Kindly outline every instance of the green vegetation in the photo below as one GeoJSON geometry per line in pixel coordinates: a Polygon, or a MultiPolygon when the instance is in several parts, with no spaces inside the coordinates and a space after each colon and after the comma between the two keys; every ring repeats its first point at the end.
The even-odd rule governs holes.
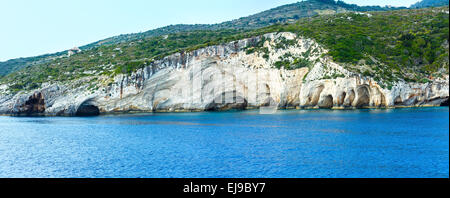
{"type": "MultiPolygon", "coordinates": [[[[154,60],[158,60],[173,53],[191,51],[208,46],[221,44],[265,33],[264,29],[251,31],[235,30],[205,31],[197,31],[172,34],[167,36],[153,37],[132,42],[102,46],[81,52],[70,57],[65,57],[59,58],[53,61],[37,65],[30,65],[19,71],[8,75],[0,79],[0,83],[14,83],[14,91],[25,89],[28,90],[35,88],[35,83],[40,84],[47,82],[64,82],[88,76],[105,75],[113,76],[121,73],[125,74],[129,74],[138,69],[151,64],[154,60]]],[[[262,48],[263,57],[268,58],[268,48],[262,48]]],[[[257,44],[262,46],[263,41],[257,44]]]]}
{"type": "MultiPolygon", "coordinates": [[[[266,47],[264,47],[264,43],[268,40],[264,37],[261,37],[261,38],[257,43],[246,47],[246,54],[249,55],[247,54],[257,53],[267,60],[270,58],[269,49],[266,47]]],[[[253,35],[255,34],[250,34],[253,35]]]]}
{"type": "Polygon", "coordinates": [[[67,54],[67,52],[60,52],[58,53],[52,54],[48,54],[34,57],[22,58],[14,59],[3,62],[0,62],[0,77],[4,76],[8,74],[19,70],[27,66],[35,65],[40,64],[44,62],[48,62],[52,60],[55,57],[67,54]]]}
{"type": "Polygon", "coordinates": [[[251,30],[266,27],[271,25],[296,22],[299,19],[319,15],[323,11],[331,11],[332,14],[353,11],[383,11],[401,9],[405,9],[405,8],[370,6],[358,6],[354,4],[348,4],[342,1],[326,0],[309,0],[281,6],[249,16],[240,18],[239,19],[211,25],[204,24],[188,25],[181,24],[177,25],[172,25],[141,33],[131,34],[126,34],[102,40],[84,47],[85,48],[89,48],[101,45],[122,43],[151,37],[177,33],[191,31],[203,31],[208,30],[213,31],[227,29],[242,30],[240,29],[251,30]]]}
{"type": "Polygon", "coordinates": [[[444,6],[449,5],[449,1],[447,0],[423,0],[411,6],[411,8],[418,8],[435,7],[444,6]]]}
{"type": "MultiPolygon", "coordinates": [[[[280,60],[274,63],[274,67],[278,69],[283,69],[281,68],[288,70],[293,70],[306,67],[310,68],[313,64],[310,60],[308,60],[306,56],[300,57],[295,57],[291,55],[293,54],[288,53],[281,57],[280,56],[280,60]]],[[[296,40],[292,40],[290,41],[294,41],[296,40]]]]}
{"type": "Polygon", "coordinates": [[[150,62],[146,61],[133,61],[131,62],[126,62],[125,64],[121,65],[120,65],[114,70],[114,74],[130,74],[138,69],[146,66],[150,64],[150,62]]]}
{"type": "Polygon", "coordinates": [[[406,10],[382,12],[371,12],[370,15],[350,13],[302,19],[295,24],[289,24],[272,27],[278,31],[290,31],[314,39],[330,50],[328,54],[337,62],[348,63],[349,70],[358,72],[359,68],[354,66],[362,62],[374,68],[376,74],[365,73],[370,76],[376,76],[380,79],[391,81],[402,79],[415,75],[414,80],[418,82],[423,78],[427,78],[439,71],[448,73],[449,53],[448,49],[449,31],[448,7],[442,8],[415,10],[406,10]],[[378,61],[376,63],[371,57],[378,61]]]}
{"type": "MultiPolygon", "coordinates": [[[[182,24],[176,25],[171,25],[164,27],[140,33],[126,34],[120,35],[105,39],[80,47],[84,51],[96,48],[102,46],[106,46],[145,40],[152,37],[157,37],[166,35],[186,32],[205,31],[215,31],[227,29],[236,30],[252,30],[277,24],[288,23],[292,23],[301,18],[315,16],[324,13],[328,13],[332,14],[350,11],[378,11],[391,10],[400,8],[393,8],[374,6],[361,6],[347,4],[342,1],[336,2],[332,0],[309,0],[281,6],[253,15],[235,20],[212,25],[206,24],[186,25],[182,24]]],[[[67,51],[35,57],[14,59],[4,62],[0,62],[0,77],[19,70],[28,66],[41,64],[50,62],[55,58],[67,54],[67,51]]]]}
{"type": "MultiPolygon", "coordinates": [[[[175,33],[164,36],[150,37],[116,44],[104,45],[83,51],[70,57],[64,57],[38,64],[25,66],[25,68],[1,78],[0,83],[11,83],[10,91],[28,90],[39,87],[43,82],[65,82],[87,76],[107,75],[111,77],[120,73],[128,74],[140,68],[150,65],[155,61],[173,53],[190,51],[208,46],[220,44],[261,35],[272,32],[292,32],[315,40],[329,50],[328,55],[334,60],[344,65],[348,70],[370,76],[379,81],[385,81],[384,86],[388,87],[395,81],[402,79],[412,82],[424,82],[432,76],[437,76],[443,73],[448,74],[449,69],[448,50],[449,30],[448,7],[416,10],[405,10],[381,12],[371,12],[367,14],[345,13],[334,15],[325,15],[301,19],[294,23],[281,24],[253,30],[237,29],[205,30],[175,33]]],[[[278,68],[293,69],[304,67],[310,67],[312,63],[307,58],[312,52],[308,51],[301,57],[283,57],[273,65],[278,68]]],[[[246,47],[246,53],[259,53],[265,58],[269,58],[268,48],[264,47],[265,39],[246,47]]],[[[275,49],[283,49],[295,43],[293,41],[281,40],[276,44],[275,49]]]]}
{"type": "Polygon", "coordinates": [[[309,60],[302,58],[295,58],[293,62],[286,60],[278,61],[274,63],[274,66],[279,69],[283,68],[287,70],[293,70],[306,67],[310,67],[312,64],[309,60]]]}
{"type": "Polygon", "coordinates": [[[297,44],[297,40],[289,40],[283,37],[282,36],[276,44],[275,49],[286,49],[290,46],[293,46],[297,44]]]}

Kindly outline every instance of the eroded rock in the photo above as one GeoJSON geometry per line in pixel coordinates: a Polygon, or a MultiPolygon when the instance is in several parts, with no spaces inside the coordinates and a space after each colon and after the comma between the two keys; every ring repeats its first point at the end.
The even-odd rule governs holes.
{"type": "Polygon", "coordinates": [[[20,108],[19,114],[40,114],[45,112],[45,101],[44,97],[42,93],[38,92],[39,93],[32,94],[25,102],[20,108]]]}
{"type": "Polygon", "coordinates": [[[330,95],[326,95],[328,96],[325,96],[321,102],[320,102],[318,106],[321,108],[330,109],[333,107],[333,97],[330,95]]]}
{"type": "Polygon", "coordinates": [[[369,89],[368,85],[362,85],[358,87],[356,93],[357,93],[356,98],[356,100],[353,106],[359,108],[364,107],[368,107],[370,104],[370,98],[371,98],[369,89]]]}
{"type": "Polygon", "coordinates": [[[259,53],[246,54],[246,47],[258,43],[262,37],[250,38],[222,45],[208,47],[189,52],[176,53],[154,62],[150,65],[131,74],[117,75],[112,79],[108,76],[95,76],[98,81],[98,90],[90,90],[87,82],[91,82],[94,77],[84,77],[68,84],[48,84],[42,89],[27,93],[23,92],[13,95],[0,95],[0,114],[16,114],[20,113],[54,115],[97,115],[101,113],[139,111],[145,112],[162,111],[195,111],[257,108],[272,103],[282,107],[318,107],[322,108],[343,107],[347,108],[376,107],[391,107],[403,105],[415,106],[424,105],[448,105],[449,89],[449,79],[448,75],[429,83],[408,83],[403,81],[395,82],[391,89],[382,88],[371,78],[350,72],[333,60],[322,56],[328,51],[310,39],[302,38],[290,33],[273,33],[264,35],[267,39],[263,46],[268,48],[268,58],[259,53]],[[312,52],[308,58],[314,65],[293,70],[277,69],[273,65],[288,53],[292,56],[301,56],[307,51],[312,52]],[[289,39],[297,39],[297,45],[290,46],[285,49],[275,49],[276,41],[282,37],[289,39]],[[334,79],[324,78],[334,74],[341,76],[334,79]],[[113,80],[107,85],[100,83],[113,80]]]}

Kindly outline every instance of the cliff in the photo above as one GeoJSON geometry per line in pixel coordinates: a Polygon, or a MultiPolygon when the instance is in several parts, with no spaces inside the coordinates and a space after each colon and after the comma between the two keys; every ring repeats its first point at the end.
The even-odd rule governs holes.
{"type": "Polygon", "coordinates": [[[279,108],[378,108],[408,106],[436,106],[448,104],[449,92],[449,76],[445,75],[427,83],[410,83],[403,81],[393,82],[392,87],[387,88],[372,78],[351,72],[325,55],[327,50],[313,40],[301,37],[291,33],[270,33],[262,36],[245,39],[221,45],[212,46],[185,53],[178,53],[168,56],[130,74],[120,74],[112,78],[106,75],[85,77],[68,83],[45,84],[42,88],[31,91],[24,91],[14,94],[6,94],[7,85],[0,86],[0,114],[30,115],[73,116],[97,115],[101,113],[131,112],[164,112],[220,110],[257,108],[263,106],[275,105],[279,108]]]}

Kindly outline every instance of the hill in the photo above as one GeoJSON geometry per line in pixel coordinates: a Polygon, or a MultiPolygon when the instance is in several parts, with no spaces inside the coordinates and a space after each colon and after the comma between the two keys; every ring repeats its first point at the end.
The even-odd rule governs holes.
{"type": "Polygon", "coordinates": [[[420,8],[433,7],[437,7],[449,5],[449,1],[447,0],[423,0],[411,6],[411,8],[420,8]]]}
{"type": "Polygon", "coordinates": [[[309,0],[281,6],[252,15],[234,20],[216,24],[206,24],[184,25],[186,24],[171,25],[141,33],[119,35],[119,36],[109,38],[81,47],[86,48],[107,44],[111,44],[130,41],[149,37],[158,36],[174,33],[189,31],[202,30],[236,29],[255,29],[272,25],[277,24],[292,22],[302,18],[320,15],[342,13],[352,11],[383,11],[401,9],[406,9],[401,7],[395,8],[375,6],[360,6],[353,4],[347,4],[343,1],[325,0],[309,0]]]}
{"type": "MultiPolygon", "coordinates": [[[[80,47],[80,49],[85,50],[100,46],[115,44],[123,42],[129,42],[152,37],[182,32],[211,30],[232,29],[238,30],[243,29],[248,30],[260,28],[272,25],[293,22],[301,18],[319,15],[342,13],[353,11],[383,11],[402,8],[393,8],[374,6],[359,6],[351,4],[347,4],[343,1],[325,0],[309,0],[286,5],[275,8],[256,14],[231,21],[215,24],[206,24],[186,25],[182,24],[176,25],[172,25],[141,33],[127,34],[117,36],[105,39],[80,47]]],[[[29,66],[48,62],[66,53],[67,51],[28,58],[23,58],[15,59],[4,62],[0,62],[0,77],[29,66]]]]}
{"type": "MultiPolygon", "coordinates": [[[[2,79],[2,83],[13,82],[11,88],[17,91],[24,89],[28,90],[40,87],[42,83],[51,82],[65,82],[88,76],[102,75],[113,76],[123,73],[130,73],[168,55],[179,52],[186,52],[205,47],[274,32],[290,32],[313,39],[330,50],[327,54],[335,61],[343,64],[348,70],[368,76],[383,82],[393,82],[401,80],[412,82],[423,82],[448,73],[448,50],[449,32],[448,7],[428,9],[390,11],[362,13],[345,13],[334,15],[324,15],[301,19],[294,23],[281,24],[253,30],[236,29],[220,30],[204,30],[175,33],[166,36],[148,37],[136,41],[105,45],[84,51],[71,57],[65,57],[35,66],[28,66],[23,70],[10,74],[2,79]]],[[[256,51],[263,52],[267,50],[261,46],[249,50],[249,53],[256,51]]]]}
{"type": "Polygon", "coordinates": [[[64,56],[48,62],[24,68],[0,79],[0,114],[15,115],[54,115],[58,116],[95,115],[102,113],[143,112],[215,111],[235,109],[251,109],[271,105],[281,108],[336,108],[340,109],[369,108],[413,107],[448,105],[449,69],[449,7],[375,12],[351,12],[332,15],[319,15],[292,22],[255,29],[237,29],[199,30],[175,33],[96,47],[82,51],[69,57],[64,56]]]}

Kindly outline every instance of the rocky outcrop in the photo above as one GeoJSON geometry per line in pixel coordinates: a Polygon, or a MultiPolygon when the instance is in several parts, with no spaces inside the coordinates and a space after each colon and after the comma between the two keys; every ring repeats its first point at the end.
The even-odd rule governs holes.
{"type": "Polygon", "coordinates": [[[448,75],[443,79],[437,79],[433,82],[421,84],[415,83],[397,82],[390,90],[382,88],[375,80],[348,71],[338,64],[323,56],[327,51],[312,40],[299,37],[291,33],[265,34],[266,41],[263,46],[268,48],[269,55],[261,52],[247,53],[246,49],[261,41],[261,37],[246,39],[222,45],[208,47],[190,52],[174,54],[157,61],[129,75],[118,75],[113,78],[108,76],[97,76],[92,90],[92,77],[88,77],[64,84],[46,84],[45,88],[26,93],[22,92],[14,95],[3,94],[0,98],[0,114],[39,114],[63,116],[91,116],[103,113],[123,112],[186,111],[215,111],[235,109],[247,109],[275,105],[281,108],[379,108],[401,106],[416,106],[448,104],[449,92],[449,80],[448,75]],[[276,62],[287,57],[291,60],[300,57],[312,62],[310,66],[292,70],[278,69],[273,66],[276,62]],[[281,48],[275,47],[284,40],[295,40],[297,44],[281,48]],[[332,74],[340,74],[335,79],[323,78],[332,74]]]}
{"type": "Polygon", "coordinates": [[[20,105],[19,110],[20,113],[24,113],[29,115],[32,114],[41,114],[45,112],[45,100],[42,93],[41,92],[37,92],[33,94],[25,101],[25,103],[20,105]]]}

